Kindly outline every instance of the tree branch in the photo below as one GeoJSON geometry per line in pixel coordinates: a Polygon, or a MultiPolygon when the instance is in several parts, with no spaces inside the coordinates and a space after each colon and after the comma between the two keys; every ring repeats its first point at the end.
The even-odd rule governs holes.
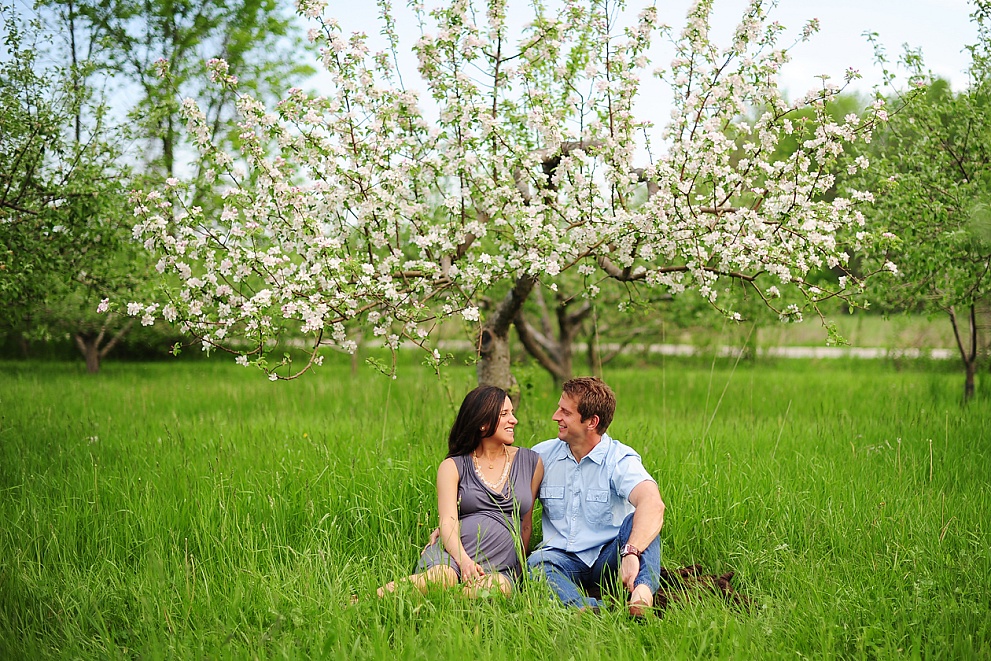
{"type": "MultiPolygon", "coordinates": [[[[642,266],[621,269],[614,264],[605,256],[600,256],[597,261],[599,266],[610,277],[623,282],[644,280],[649,272],[664,273],[689,272],[689,268],[685,266],[670,266],[653,268],[649,270],[642,266]]],[[[754,282],[759,274],[751,275],[738,272],[726,271],[711,267],[701,267],[703,271],[748,282],[754,282]]]]}
{"type": "Polygon", "coordinates": [[[607,257],[603,255],[597,259],[598,265],[610,277],[623,282],[629,281],[642,280],[647,276],[647,268],[640,266],[635,268],[629,267],[621,269],[617,266],[607,257]]]}
{"type": "MultiPolygon", "coordinates": [[[[134,318],[130,318],[114,335],[110,340],[103,348],[99,350],[99,356],[101,360],[110,352],[119,341],[130,329],[133,326],[134,318]]],[[[103,329],[101,329],[101,337],[103,333],[103,329]]]]}
{"type": "Polygon", "coordinates": [[[518,277],[513,287],[506,295],[496,308],[487,324],[497,336],[505,336],[518,312],[536,284],[536,276],[525,274],[518,277]]]}
{"type": "Polygon", "coordinates": [[[527,320],[521,309],[514,318],[514,325],[520,340],[526,350],[538,363],[558,380],[564,380],[563,371],[558,361],[553,358],[547,350],[547,338],[538,333],[527,320]]]}

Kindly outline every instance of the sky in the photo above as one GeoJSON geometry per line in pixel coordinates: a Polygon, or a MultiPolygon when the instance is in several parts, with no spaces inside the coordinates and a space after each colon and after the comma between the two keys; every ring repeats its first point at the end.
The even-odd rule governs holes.
{"type": "MultiPolygon", "coordinates": [[[[963,47],[976,40],[976,27],[969,21],[972,7],[968,0],[778,0],[778,5],[771,12],[771,18],[788,28],[780,45],[790,44],[809,19],[818,18],[821,30],[807,43],[796,46],[791,52],[793,60],[783,70],[781,82],[789,97],[794,98],[813,88],[819,87],[818,74],[829,74],[836,83],[842,82],[844,72],[849,68],[857,69],[863,77],[853,88],[866,93],[881,80],[880,70],[874,63],[873,50],[863,36],[864,32],[877,32],[890,60],[896,60],[905,45],[921,49],[928,68],[938,75],[948,79],[957,91],[965,87],[968,57],[963,47]]],[[[358,30],[374,35],[378,33],[374,3],[370,0],[329,0],[326,14],[337,18],[346,34],[358,30]]],[[[713,34],[718,44],[725,44],[746,5],[746,0],[715,0],[713,18],[713,34]]],[[[657,0],[659,19],[679,32],[683,24],[690,0],[657,0]]],[[[628,11],[632,16],[647,3],[641,0],[627,0],[628,11]]],[[[666,66],[670,57],[660,51],[652,66],[666,66]]],[[[406,26],[416,29],[400,16],[400,32],[406,26]]],[[[511,1],[510,6],[526,7],[528,3],[511,1]]],[[[424,0],[425,6],[434,6],[436,1],[424,0]]],[[[395,5],[404,5],[403,0],[396,0],[395,5]]]]}
{"type": "MultiPolygon", "coordinates": [[[[965,0],[825,0],[817,2],[806,0],[781,0],[773,15],[788,28],[800,28],[809,17],[819,18],[821,30],[809,43],[798,46],[792,51],[793,60],[786,70],[785,87],[794,93],[804,92],[817,74],[828,73],[839,80],[847,67],[857,68],[864,77],[857,87],[866,91],[881,80],[880,69],[874,64],[872,48],[862,36],[864,32],[876,32],[890,59],[896,59],[903,51],[904,44],[921,49],[928,68],[941,77],[949,79],[956,90],[964,89],[966,82],[966,69],[970,60],[964,46],[976,42],[977,28],[970,20],[972,6],[965,0]]],[[[731,2],[716,0],[717,7],[731,2]]]]}

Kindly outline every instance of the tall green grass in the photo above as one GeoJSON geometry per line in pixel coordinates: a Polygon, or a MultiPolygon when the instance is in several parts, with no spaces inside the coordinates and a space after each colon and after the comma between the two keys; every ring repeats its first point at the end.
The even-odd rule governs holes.
{"type": "MultiPolygon", "coordinates": [[[[662,562],[669,567],[698,563],[711,572],[735,571],[734,584],[758,606],[748,613],[714,599],[676,605],[659,618],[633,622],[619,607],[595,616],[559,608],[540,585],[525,585],[512,597],[469,602],[453,590],[423,597],[405,590],[381,601],[369,596],[377,585],[409,572],[436,518],[434,479],[456,407],[474,380],[469,368],[451,368],[438,378],[410,364],[393,380],[331,360],[316,374],[290,383],[271,383],[256,372],[224,363],[109,364],[94,378],[72,363],[2,363],[0,371],[0,658],[389,658],[556,659],[725,657],[973,658],[991,656],[991,403],[985,395],[964,408],[958,403],[959,377],[951,373],[889,370],[881,363],[782,362],[752,365],[676,361],[606,373],[621,402],[611,435],[639,448],[667,503],[662,562]]],[[[528,446],[556,434],[550,418],[560,393],[541,373],[523,367],[517,443],[528,446]]]]}

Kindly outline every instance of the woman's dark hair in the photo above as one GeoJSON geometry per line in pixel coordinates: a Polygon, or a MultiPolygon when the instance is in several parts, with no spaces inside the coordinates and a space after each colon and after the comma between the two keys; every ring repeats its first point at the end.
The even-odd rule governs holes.
{"type": "Polygon", "coordinates": [[[449,436],[447,457],[462,456],[474,452],[484,438],[492,435],[495,431],[500,419],[501,412],[507,398],[507,393],[502,389],[491,386],[479,386],[465,396],[449,436]]]}

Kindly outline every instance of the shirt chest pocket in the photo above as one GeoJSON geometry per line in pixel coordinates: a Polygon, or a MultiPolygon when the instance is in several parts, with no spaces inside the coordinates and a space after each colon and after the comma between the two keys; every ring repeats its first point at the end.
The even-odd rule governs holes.
{"type": "Polygon", "coordinates": [[[539,494],[539,498],[545,514],[551,519],[561,519],[565,517],[565,490],[563,486],[549,486],[541,486],[539,494]]]}
{"type": "Polygon", "coordinates": [[[584,514],[589,523],[601,525],[612,525],[612,516],[609,490],[597,489],[587,489],[584,507],[584,514]]]}

